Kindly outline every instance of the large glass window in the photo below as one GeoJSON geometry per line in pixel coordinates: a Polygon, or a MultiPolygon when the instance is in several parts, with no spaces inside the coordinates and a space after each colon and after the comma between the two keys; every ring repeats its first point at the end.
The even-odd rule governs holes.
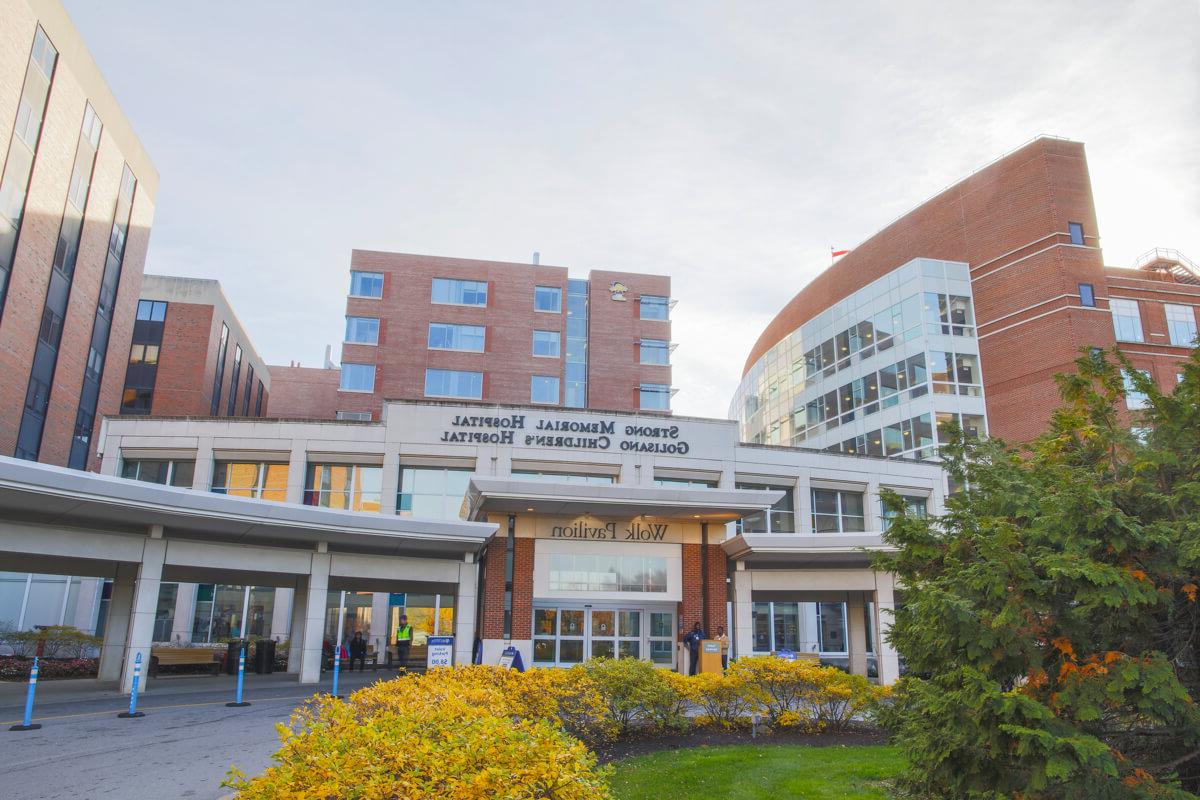
{"type": "Polygon", "coordinates": [[[1109,303],[1114,325],[1116,339],[1120,341],[1139,342],[1144,341],[1138,301],[1115,298],[1110,298],[1109,303]]]}
{"type": "Polygon", "coordinates": [[[179,460],[127,459],[122,462],[121,474],[123,478],[184,488],[191,488],[193,483],[195,460],[179,460]]]}
{"type": "Polygon", "coordinates": [[[768,511],[755,513],[743,518],[739,527],[743,533],[793,533],[797,531],[795,515],[793,486],[737,482],[736,489],[780,491],[784,493],[782,498],[774,503],[768,511]]]}
{"type": "Polygon", "coordinates": [[[368,317],[346,316],[346,325],[345,341],[349,343],[376,345],[379,339],[379,318],[368,317]]]}
{"type": "Polygon", "coordinates": [[[710,479],[688,478],[678,478],[656,477],[654,481],[655,486],[669,488],[717,488],[718,484],[717,480],[710,479]]]}
{"type": "Polygon", "coordinates": [[[560,313],[562,305],[562,289],[557,287],[536,286],[534,290],[534,310],[539,312],[560,313]]]}
{"type": "Polygon", "coordinates": [[[356,511],[379,512],[381,508],[382,486],[382,467],[369,465],[309,464],[305,488],[304,503],[309,505],[356,511]]]}
{"type": "Polygon", "coordinates": [[[830,657],[828,661],[822,657],[823,662],[845,665],[845,655],[848,651],[847,640],[846,604],[838,602],[796,602],[788,601],[760,602],[752,604],[752,632],[754,653],[768,653],[786,649],[795,652],[815,653],[830,657]]]}
{"type": "MultiPolygon", "coordinates": [[[[927,498],[920,496],[901,495],[905,514],[917,518],[926,518],[928,515],[927,498]]],[[[880,500],[882,527],[884,531],[888,530],[893,519],[897,518],[897,513],[888,507],[880,500]]]]}
{"type": "Polygon", "coordinates": [[[1192,307],[1179,305],[1165,304],[1164,307],[1171,344],[1178,346],[1196,346],[1197,332],[1196,316],[1192,307]]]}
{"type": "Polygon", "coordinates": [[[533,375],[531,379],[531,403],[557,405],[560,401],[560,378],[556,376],[545,376],[533,375]]]}
{"type": "Polygon", "coordinates": [[[811,492],[812,502],[812,525],[815,533],[824,533],[860,532],[865,531],[864,496],[861,492],[821,489],[813,488],[811,492]]]}
{"type": "Polygon", "coordinates": [[[397,503],[397,513],[402,516],[410,516],[440,519],[459,519],[461,508],[473,470],[465,468],[415,467],[401,467],[401,477],[397,503]]]}
{"type": "MultiPolygon", "coordinates": [[[[137,307],[120,413],[128,415],[151,414],[159,354],[164,330],[167,303],[160,301],[140,300],[137,307]]],[[[102,370],[101,364],[91,365],[93,358],[99,359],[99,355],[92,350],[89,354],[89,375],[98,376],[102,370]]]]}
{"type": "Polygon", "coordinates": [[[355,297],[372,298],[381,298],[383,293],[384,276],[382,273],[359,271],[351,271],[351,278],[350,295],[355,297]]]}
{"type": "Polygon", "coordinates": [[[198,584],[196,590],[191,641],[198,644],[222,642],[240,639],[271,638],[271,625],[274,609],[275,588],[212,584],[198,584]],[[243,620],[243,610],[247,614],[243,620]]]}
{"type": "MultiPolygon", "coordinates": [[[[1139,390],[1134,382],[1132,375],[1127,371],[1123,371],[1123,380],[1126,404],[1128,409],[1133,410],[1145,409],[1149,404],[1149,398],[1147,394],[1139,390]]],[[[1136,370],[1143,376],[1148,379],[1151,377],[1149,371],[1143,370],[1136,370]]]]}
{"type": "Polygon", "coordinates": [[[218,461],[214,465],[212,491],[216,493],[281,502],[286,502],[289,464],[282,463],[218,461]]]}
{"type": "Polygon", "coordinates": [[[653,410],[670,411],[671,386],[663,384],[640,384],[639,389],[639,408],[643,410],[653,410]]]}
{"type": "Polygon", "coordinates": [[[640,319],[666,320],[669,318],[669,298],[663,296],[643,295],[639,298],[640,312],[640,319]]]}
{"type": "Polygon", "coordinates": [[[433,369],[427,369],[425,381],[425,395],[429,397],[443,397],[473,399],[482,399],[483,377],[482,372],[433,369]]]}
{"type": "Polygon", "coordinates": [[[665,557],[628,555],[553,554],[550,558],[549,589],[553,591],[628,592],[667,592],[667,561],[665,557]]]}
{"type": "Polygon", "coordinates": [[[542,357],[548,357],[559,358],[561,350],[561,333],[557,331],[547,331],[533,330],[532,349],[532,355],[542,357]]]}
{"type": "Polygon", "coordinates": [[[549,472],[529,470],[513,470],[511,476],[518,479],[535,480],[563,483],[601,485],[612,485],[615,481],[614,476],[610,475],[558,472],[549,472]]]}
{"type": "Polygon", "coordinates": [[[429,327],[427,345],[429,349],[451,350],[484,353],[486,335],[484,326],[430,322],[429,327]]]}
{"type": "Polygon", "coordinates": [[[233,416],[236,410],[241,369],[243,355],[243,351],[240,345],[235,345],[234,361],[231,376],[226,413],[227,416],[233,416]]]}
{"type": "Polygon", "coordinates": [[[666,340],[648,339],[641,339],[639,350],[641,364],[669,365],[670,344],[666,340]]]}
{"type": "Polygon", "coordinates": [[[486,306],[488,297],[488,282],[468,280],[441,278],[434,278],[432,282],[431,301],[436,304],[464,305],[469,306],[486,306]]]}
{"type": "Polygon", "coordinates": [[[341,366],[340,385],[340,391],[369,392],[374,392],[376,369],[375,364],[367,364],[343,362],[341,366]]]}
{"type": "Polygon", "coordinates": [[[216,416],[219,411],[223,385],[223,381],[229,334],[229,328],[223,322],[218,347],[218,353],[215,371],[210,408],[210,416],[216,416]]]}

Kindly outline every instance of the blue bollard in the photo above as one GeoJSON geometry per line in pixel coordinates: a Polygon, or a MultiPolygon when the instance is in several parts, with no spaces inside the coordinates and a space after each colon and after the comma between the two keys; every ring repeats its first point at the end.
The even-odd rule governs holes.
{"type": "Polygon", "coordinates": [[[36,730],[42,728],[41,724],[32,723],[32,712],[39,669],[39,659],[35,656],[34,662],[31,668],[24,714],[23,723],[19,725],[14,725],[10,727],[10,731],[21,731],[36,730]]]}
{"type": "Polygon", "coordinates": [[[244,644],[239,654],[237,686],[235,702],[226,703],[226,707],[242,707],[249,706],[251,703],[243,701],[243,685],[246,648],[244,644]]]}
{"type": "Polygon", "coordinates": [[[342,700],[342,696],[338,694],[339,673],[340,665],[340,644],[335,647],[333,659],[333,671],[332,696],[342,700]]]}
{"type": "Polygon", "coordinates": [[[136,655],[133,668],[133,672],[130,701],[129,707],[127,712],[118,713],[118,718],[139,718],[145,716],[144,712],[137,711],[137,702],[142,661],[142,653],[140,652],[136,655]]]}

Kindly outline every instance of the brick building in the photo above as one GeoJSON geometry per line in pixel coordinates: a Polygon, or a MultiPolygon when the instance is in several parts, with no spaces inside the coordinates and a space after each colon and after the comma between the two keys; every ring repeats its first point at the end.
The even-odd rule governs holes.
{"type": "MultiPolygon", "coordinates": [[[[846,298],[912,260],[922,258],[961,262],[968,266],[989,433],[1013,441],[1029,440],[1043,430],[1059,400],[1053,375],[1071,370],[1081,347],[1119,345],[1138,369],[1146,370],[1163,390],[1170,389],[1195,333],[1200,294],[1200,274],[1186,258],[1171,251],[1152,251],[1131,269],[1108,267],[1104,262],[1083,144],[1044,136],[1008,154],[923,203],[865,241],[803,288],[774,318],[751,349],[731,412],[748,441],[794,444],[799,431],[790,401],[804,391],[809,375],[803,357],[809,344],[791,342],[793,357],[783,357],[780,345],[846,298]]],[[[936,315],[927,294],[924,312],[936,315]]]]}
{"type": "Polygon", "coordinates": [[[79,468],[88,467],[94,432],[102,416],[118,410],[152,219],[158,174],[61,5],[53,0],[0,0],[0,185],[0,375],[0,454],[79,468]]]}
{"type": "Polygon", "coordinates": [[[120,411],[124,415],[189,416],[263,416],[268,408],[271,379],[269,369],[259,355],[216,280],[145,275],[137,307],[120,411]]]}
{"type": "MultiPolygon", "coordinates": [[[[354,250],[351,259],[351,285],[346,307],[346,335],[342,350],[340,381],[334,402],[336,416],[347,419],[378,419],[385,399],[445,398],[611,410],[669,413],[671,396],[670,285],[669,277],[595,270],[584,280],[570,279],[564,267],[354,250]]],[[[273,414],[293,417],[295,410],[281,401],[271,408],[273,414]]],[[[328,401],[309,401],[305,403],[321,409],[328,401]]]]}

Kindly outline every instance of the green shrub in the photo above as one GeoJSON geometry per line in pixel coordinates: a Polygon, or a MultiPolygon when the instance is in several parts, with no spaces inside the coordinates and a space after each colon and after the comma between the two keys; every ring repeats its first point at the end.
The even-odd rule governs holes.
{"type": "Polygon", "coordinates": [[[676,727],[682,723],[681,709],[683,700],[661,670],[647,662],[631,658],[614,659],[594,659],[583,665],[587,675],[595,684],[600,694],[607,703],[611,715],[623,735],[638,724],[654,727],[676,727]]]}

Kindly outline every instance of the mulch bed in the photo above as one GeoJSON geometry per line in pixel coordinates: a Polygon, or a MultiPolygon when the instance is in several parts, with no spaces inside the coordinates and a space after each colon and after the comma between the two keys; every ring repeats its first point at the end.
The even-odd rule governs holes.
{"type": "Polygon", "coordinates": [[[787,729],[773,731],[760,727],[755,737],[749,730],[727,730],[716,728],[695,728],[679,733],[633,732],[616,741],[603,744],[594,749],[600,763],[607,764],[627,757],[674,749],[744,744],[779,745],[801,745],[818,747],[852,745],[881,745],[887,743],[887,734],[874,728],[851,729],[838,733],[811,733],[787,729]]]}

